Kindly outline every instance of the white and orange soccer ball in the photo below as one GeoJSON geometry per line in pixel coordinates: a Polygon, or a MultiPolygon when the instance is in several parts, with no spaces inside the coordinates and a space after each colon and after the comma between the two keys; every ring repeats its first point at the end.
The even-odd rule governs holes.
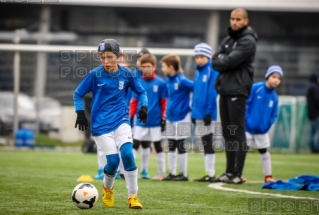
{"type": "Polygon", "coordinates": [[[89,183],[80,183],[73,189],[72,194],[72,200],[76,207],[80,208],[81,209],[89,209],[93,207],[96,203],[98,200],[98,195],[99,197],[98,191],[95,186],[89,183]]]}

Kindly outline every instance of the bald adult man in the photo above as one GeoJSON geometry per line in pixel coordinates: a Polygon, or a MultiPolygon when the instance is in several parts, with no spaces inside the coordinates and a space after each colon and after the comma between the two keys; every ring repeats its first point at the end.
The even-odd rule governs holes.
{"type": "Polygon", "coordinates": [[[247,146],[245,134],[245,112],[246,100],[249,96],[253,81],[253,76],[254,72],[252,64],[255,56],[256,48],[256,43],[258,38],[256,33],[248,24],[249,22],[247,10],[241,8],[237,8],[231,12],[230,19],[230,26],[228,29],[228,36],[223,40],[218,49],[213,56],[212,61],[212,66],[219,74],[215,83],[215,87],[220,95],[219,105],[221,121],[225,143],[227,164],[225,173],[218,178],[210,181],[213,182],[235,183],[238,184],[246,181],[242,176],[243,169],[247,150],[247,146]]]}

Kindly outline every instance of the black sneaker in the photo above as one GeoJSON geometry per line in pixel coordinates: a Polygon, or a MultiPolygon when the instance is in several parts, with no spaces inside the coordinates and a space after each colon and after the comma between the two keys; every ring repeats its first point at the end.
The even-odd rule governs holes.
{"type": "Polygon", "coordinates": [[[182,174],[177,175],[175,178],[171,179],[174,181],[188,181],[189,180],[188,177],[187,177],[182,174]]]}
{"type": "Polygon", "coordinates": [[[174,175],[170,173],[170,174],[163,179],[163,181],[167,181],[172,180],[177,177],[175,176],[177,175],[174,175]]]}
{"type": "Polygon", "coordinates": [[[207,174],[203,175],[201,178],[195,179],[194,180],[194,181],[201,182],[210,182],[210,181],[215,179],[215,176],[211,177],[207,174]]]}
{"type": "Polygon", "coordinates": [[[234,176],[230,173],[226,173],[222,174],[219,178],[214,178],[209,181],[211,183],[219,183],[217,182],[228,183],[233,177],[234,176]]]}
{"type": "Polygon", "coordinates": [[[246,182],[246,178],[241,177],[237,176],[233,177],[228,181],[223,182],[225,183],[228,183],[241,184],[245,182],[246,182]]]}

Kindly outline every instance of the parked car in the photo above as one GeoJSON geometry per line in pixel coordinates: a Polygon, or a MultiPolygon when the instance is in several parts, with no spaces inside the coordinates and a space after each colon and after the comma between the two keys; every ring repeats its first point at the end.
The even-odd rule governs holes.
{"type": "MultiPolygon", "coordinates": [[[[13,131],[14,115],[14,96],[13,92],[0,92],[0,134],[2,135],[6,135],[13,131]]],[[[31,98],[28,95],[20,93],[18,96],[18,104],[17,102],[18,107],[18,111],[19,127],[22,128],[35,129],[36,123],[36,118],[35,105],[31,98]]]]}
{"type": "Polygon", "coordinates": [[[39,131],[42,132],[46,133],[50,131],[59,131],[60,125],[61,109],[61,105],[59,101],[53,98],[47,97],[43,97],[39,99],[34,98],[33,96],[33,100],[35,104],[36,108],[39,112],[39,131]]]}

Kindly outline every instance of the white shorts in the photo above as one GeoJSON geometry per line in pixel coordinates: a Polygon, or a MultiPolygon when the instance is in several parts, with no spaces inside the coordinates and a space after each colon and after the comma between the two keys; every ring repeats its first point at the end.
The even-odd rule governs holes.
{"type": "Polygon", "coordinates": [[[109,133],[101,135],[102,136],[93,136],[93,138],[96,144],[99,156],[100,155],[106,155],[117,154],[120,148],[123,144],[128,142],[132,143],[132,135],[131,128],[128,124],[124,123],[123,123],[115,130],[109,133]]]}
{"type": "Polygon", "coordinates": [[[134,129],[136,126],[136,115],[134,115],[133,118],[133,127],[131,127],[132,133],[134,136],[134,129]]]}
{"type": "Polygon", "coordinates": [[[261,149],[270,147],[270,141],[268,133],[264,134],[253,135],[247,132],[246,133],[245,132],[246,136],[247,145],[250,147],[257,149],[261,149]]]}
{"type": "Polygon", "coordinates": [[[166,126],[165,132],[163,132],[163,138],[174,139],[176,140],[185,139],[191,136],[191,115],[192,114],[188,113],[183,120],[177,121],[178,122],[173,122],[167,121],[166,126]]]}
{"type": "Polygon", "coordinates": [[[195,128],[194,132],[194,136],[197,137],[201,137],[207,135],[211,133],[213,134],[214,132],[214,121],[211,121],[211,124],[208,126],[204,126],[204,124],[203,120],[196,120],[195,128]]]}
{"type": "Polygon", "coordinates": [[[160,141],[162,138],[161,131],[161,127],[148,127],[134,126],[134,130],[133,133],[134,139],[142,141],[153,141],[151,142],[160,141]]]}

